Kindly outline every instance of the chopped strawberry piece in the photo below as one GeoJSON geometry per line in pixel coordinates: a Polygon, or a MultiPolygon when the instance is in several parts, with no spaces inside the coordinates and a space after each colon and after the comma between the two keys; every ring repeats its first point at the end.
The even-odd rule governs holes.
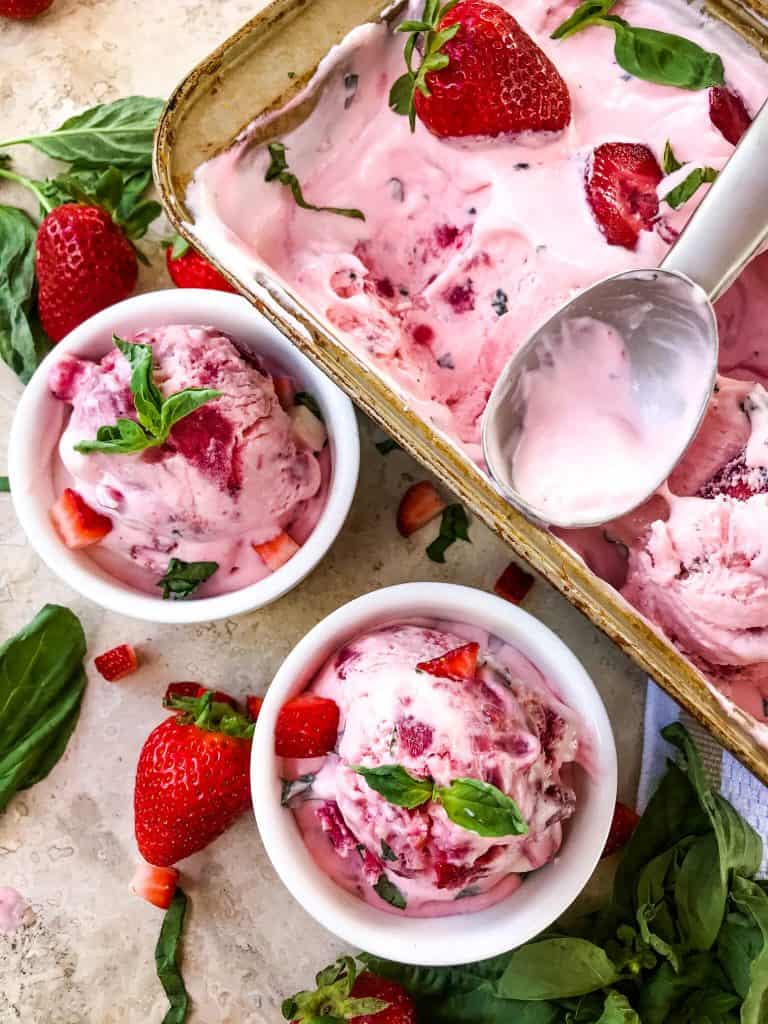
{"type": "Polygon", "coordinates": [[[631,143],[607,143],[595,148],[586,177],[587,199],[600,229],[610,245],[622,246],[632,251],[636,248],[641,231],[652,229],[660,211],[657,189],[663,175],[655,156],[647,146],[631,143]]]}
{"type": "Polygon", "coordinates": [[[737,145],[750,126],[752,119],[741,97],[726,87],[713,87],[709,93],[709,110],[711,122],[732,145],[737,145]]]}
{"type": "Polygon", "coordinates": [[[739,501],[745,501],[755,495],[765,493],[768,489],[768,472],[762,467],[749,467],[746,463],[746,454],[743,450],[739,455],[728,462],[706,483],[697,491],[697,496],[710,499],[723,495],[739,501]]]}
{"type": "Polygon", "coordinates": [[[270,541],[260,544],[252,544],[253,548],[270,570],[274,572],[291,559],[299,549],[299,545],[284,531],[270,541]]]}
{"type": "Polygon", "coordinates": [[[434,736],[434,732],[431,726],[408,715],[397,723],[397,737],[402,747],[412,758],[419,758],[431,747],[434,736]]]}
{"type": "Polygon", "coordinates": [[[446,678],[461,681],[475,679],[479,650],[479,643],[471,642],[448,652],[443,655],[431,660],[417,664],[416,669],[439,678],[446,678]]]}
{"type": "Polygon", "coordinates": [[[510,563],[495,583],[494,590],[497,595],[515,604],[520,604],[530,591],[534,583],[534,577],[514,562],[510,563]]]}
{"type": "Polygon", "coordinates": [[[441,514],[446,507],[446,503],[430,481],[424,480],[412,485],[406,492],[401,500],[397,514],[397,529],[402,535],[407,537],[441,514]]]}
{"type": "Polygon", "coordinates": [[[641,817],[634,810],[621,802],[617,802],[609,834],[602,855],[603,859],[619,851],[628,843],[641,817]]]}
{"type": "Polygon", "coordinates": [[[279,402],[282,408],[287,411],[294,406],[295,390],[293,382],[291,378],[286,376],[277,376],[273,378],[273,386],[279,402]]]}
{"type": "Polygon", "coordinates": [[[67,547],[73,549],[82,548],[96,543],[104,538],[112,529],[112,523],[110,519],[91,508],[76,491],[67,488],[50,510],[50,516],[62,540],[67,547]]]}
{"type": "Polygon", "coordinates": [[[333,750],[336,744],[339,724],[339,708],[333,700],[306,693],[288,701],[279,712],[275,732],[275,751],[278,756],[300,758],[322,756],[333,750]]]}
{"type": "Polygon", "coordinates": [[[131,674],[138,668],[138,659],[134,648],[129,644],[122,644],[95,658],[94,663],[97,670],[107,681],[114,682],[131,674]]]}
{"type": "MultiPolygon", "coordinates": [[[[196,682],[183,681],[169,684],[164,695],[163,705],[167,707],[173,698],[197,698],[208,692],[208,688],[196,682]]],[[[229,695],[221,691],[213,691],[213,701],[220,703],[225,703],[237,711],[238,707],[237,701],[229,695]]]]}
{"type": "Polygon", "coordinates": [[[437,889],[455,888],[466,885],[471,878],[474,872],[474,866],[457,865],[445,860],[440,859],[435,864],[435,875],[436,885],[437,889]]]}
{"type": "Polygon", "coordinates": [[[158,867],[142,861],[137,867],[130,885],[130,891],[153,905],[162,909],[168,909],[176,888],[180,872],[172,867],[158,867]]]}
{"type": "Polygon", "coordinates": [[[294,405],[289,411],[295,437],[301,443],[312,451],[317,452],[321,451],[327,440],[327,431],[322,421],[305,405],[294,405]]]}
{"type": "Polygon", "coordinates": [[[252,695],[246,696],[246,712],[247,716],[250,720],[255,722],[258,718],[264,702],[264,698],[252,695]]]}

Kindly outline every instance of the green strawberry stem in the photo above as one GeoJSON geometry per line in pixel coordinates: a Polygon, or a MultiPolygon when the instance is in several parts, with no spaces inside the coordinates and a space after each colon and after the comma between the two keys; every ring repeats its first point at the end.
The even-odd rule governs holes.
{"type": "Polygon", "coordinates": [[[183,724],[193,724],[204,731],[219,732],[236,738],[251,739],[256,725],[229,705],[223,702],[214,701],[212,691],[207,691],[199,697],[190,697],[172,696],[165,705],[170,709],[182,712],[180,718],[183,724]]]}
{"type": "MultiPolygon", "coordinates": [[[[44,194],[33,180],[0,166],[0,179],[11,181],[20,185],[31,191],[36,197],[45,214],[50,213],[53,208],[53,204],[44,194]]],[[[7,146],[7,143],[2,144],[7,146]]]]}

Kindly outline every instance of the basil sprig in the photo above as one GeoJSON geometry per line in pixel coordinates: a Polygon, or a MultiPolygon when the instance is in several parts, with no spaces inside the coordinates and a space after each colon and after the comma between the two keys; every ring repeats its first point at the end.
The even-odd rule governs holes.
{"type": "Polygon", "coordinates": [[[610,899],[603,908],[579,920],[573,918],[515,950],[482,962],[442,968],[396,964],[367,955],[360,958],[374,974],[400,983],[414,999],[420,1020],[457,1024],[469,1021],[499,1024],[515,1021],[537,1024],[761,1024],[768,1019],[768,882],[755,880],[764,847],[757,833],[710,785],[692,739],[679,723],[664,728],[663,737],[679,750],[678,764],[670,764],[623,855],[610,899]]]}
{"type": "Polygon", "coordinates": [[[516,803],[495,786],[477,779],[459,778],[452,780],[449,786],[439,786],[429,777],[423,779],[412,776],[400,765],[392,764],[377,767],[351,766],[355,772],[363,777],[368,785],[392,804],[412,810],[431,801],[441,803],[450,820],[461,827],[485,837],[497,837],[528,834],[528,827],[516,803]]]}
{"type": "Polygon", "coordinates": [[[564,39],[590,26],[600,26],[612,29],[615,34],[614,55],[619,66],[633,76],[649,82],[692,90],[699,90],[726,84],[723,61],[719,55],[705,50],[696,43],[682,36],[630,25],[623,19],[609,13],[618,0],[586,0],[552,34],[552,39],[564,39]]]}
{"type": "Polygon", "coordinates": [[[163,588],[163,599],[179,600],[191,596],[219,567],[218,563],[211,561],[187,562],[174,557],[169,561],[166,573],[157,581],[157,585],[163,588]]]}
{"type": "Polygon", "coordinates": [[[31,786],[45,778],[61,757],[78,720],[86,679],[82,663],[86,650],[85,636],[79,620],[68,608],[47,604],[30,623],[0,646],[0,804],[0,814],[17,791],[31,786]]]}
{"type": "Polygon", "coordinates": [[[426,73],[440,70],[449,64],[449,56],[442,51],[442,47],[456,35],[460,28],[460,23],[455,23],[442,30],[438,30],[438,26],[446,14],[457,4],[458,0],[451,0],[441,5],[440,0],[425,0],[421,20],[405,20],[397,26],[396,31],[409,34],[403,51],[407,71],[392,84],[389,96],[389,106],[397,114],[408,116],[411,132],[415,132],[415,96],[417,91],[427,98],[431,95],[426,80],[426,73]],[[421,58],[418,68],[413,69],[413,58],[417,41],[421,36],[423,40],[420,50],[421,58]]]}
{"type": "Polygon", "coordinates": [[[169,906],[165,913],[155,951],[156,972],[169,1002],[169,1007],[161,1024],[183,1024],[187,1017],[189,1001],[183,978],[178,965],[179,945],[182,933],[187,902],[186,896],[181,889],[177,888],[169,906]]]}
{"type": "Polygon", "coordinates": [[[307,202],[303,195],[302,189],[297,177],[289,170],[286,155],[286,148],[284,144],[279,142],[270,142],[267,147],[270,157],[270,163],[265,175],[265,182],[277,181],[291,190],[295,202],[300,208],[318,212],[327,212],[346,217],[365,221],[365,217],[361,210],[350,208],[341,208],[329,206],[319,206],[307,202]]]}
{"type": "Polygon", "coordinates": [[[74,445],[75,450],[84,454],[99,452],[114,454],[132,454],[166,442],[173,426],[205,403],[221,396],[221,392],[207,388],[191,388],[182,390],[164,399],[153,379],[153,351],[150,345],[127,342],[114,335],[112,341],[129,362],[132,369],[130,385],[139,422],[120,417],[115,424],[98,428],[96,440],[83,440],[74,445]]]}
{"type": "Polygon", "coordinates": [[[36,313],[35,250],[36,229],[25,211],[0,204],[0,356],[24,383],[28,382],[37,366],[51,346],[43,332],[36,313]]]}

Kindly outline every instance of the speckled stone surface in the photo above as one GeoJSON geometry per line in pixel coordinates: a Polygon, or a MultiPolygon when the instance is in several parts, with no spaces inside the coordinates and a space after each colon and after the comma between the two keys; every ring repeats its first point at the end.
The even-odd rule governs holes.
{"type": "MultiPolygon", "coordinates": [[[[89,640],[89,686],[77,731],[62,761],[44,782],[15,798],[0,820],[0,885],[16,886],[33,906],[35,922],[10,937],[0,936],[0,1024],[147,1024],[161,1021],[167,1004],[155,975],[153,953],[162,914],[127,892],[135,858],[132,821],[133,770],[142,740],[163,715],[159,699],[168,680],[196,678],[240,694],[264,691],[285,654],[314,623],[345,601],[372,589],[407,580],[450,580],[489,589],[509,558],[506,548],[477,521],[471,526],[472,545],[454,545],[444,567],[429,562],[423,550],[437,530],[430,526],[406,542],[393,529],[398,498],[409,483],[425,474],[400,451],[383,459],[374,448],[375,428],[361,421],[363,458],[360,484],[352,513],[330,556],[301,587],[268,609],[233,621],[187,628],[152,626],[100,611],[50,574],[27,545],[7,495],[0,495],[0,636],[5,637],[26,623],[46,600],[67,604],[81,617],[89,640]],[[141,653],[141,672],[118,684],[106,684],[92,669],[92,656],[120,642],[132,642],[141,653]]],[[[132,93],[166,95],[187,69],[258,9],[258,1],[57,0],[50,12],[31,25],[0,22],[0,137],[9,138],[51,127],[84,107],[132,93]]],[[[226,836],[182,865],[190,906],[182,966],[193,1003],[192,1024],[274,1024],[282,997],[305,984],[341,947],[288,896],[265,857],[252,818],[246,814],[226,836]]],[[[617,737],[622,797],[633,798],[639,763],[644,687],[641,672],[547,585],[539,580],[525,606],[551,626],[581,657],[607,703],[617,737]]],[[[0,364],[0,473],[4,472],[8,429],[21,386],[0,364]]],[[[140,279],[143,289],[168,286],[157,242],[166,228],[158,224],[144,247],[154,264],[140,279]]],[[[25,146],[13,152],[19,168],[36,175],[54,168],[25,146]]],[[[18,203],[23,193],[0,182],[0,203],[18,203]]]]}

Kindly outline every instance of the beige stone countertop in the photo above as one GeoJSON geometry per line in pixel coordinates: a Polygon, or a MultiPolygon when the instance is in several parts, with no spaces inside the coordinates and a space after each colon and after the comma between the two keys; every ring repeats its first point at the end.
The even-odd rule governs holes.
{"type": "MultiPolygon", "coordinates": [[[[379,434],[361,417],[362,467],[356,500],[344,530],[328,557],[303,585],[271,607],[235,620],[182,628],[141,623],[102,611],[55,578],[28,546],[8,495],[0,495],[0,638],[5,638],[30,620],[44,602],[63,602],[81,617],[89,642],[89,684],[78,727],[63,759],[45,781],[16,797],[0,820],[0,885],[16,886],[31,903],[36,921],[11,937],[0,936],[0,1024],[149,1024],[161,1021],[167,1004],[155,973],[153,953],[162,913],[128,893],[135,860],[132,812],[133,772],[142,741],[164,715],[159,701],[169,680],[195,678],[238,695],[263,692],[287,652],[317,621],[349,599],[376,588],[411,580],[445,580],[490,589],[510,557],[504,546],[477,520],[471,524],[472,545],[456,543],[443,567],[428,561],[423,549],[436,533],[436,523],[406,541],[397,534],[393,522],[400,494],[424,472],[401,451],[382,458],[373,445],[379,434]],[[122,641],[135,644],[143,663],[139,673],[117,684],[107,684],[92,669],[92,657],[122,641]]],[[[0,21],[0,138],[52,128],[78,110],[131,93],[165,96],[191,66],[257,11],[259,2],[246,0],[57,0],[47,15],[29,24],[0,21]]],[[[190,901],[183,950],[183,972],[193,1003],[190,1024],[274,1024],[283,996],[309,984],[315,972],[336,956],[341,945],[301,909],[279,882],[262,849],[252,817],[247,813],[224,837],[183,864],[184,886],[190,901]]],[[[524,606],[554,629],[583,661],[605,699],[618,741],[621,797],[633,800],[639,764],[644,688],[642,673],[541,579],[524,606]]],[[[0,473],[4,472],[9,425],[22,387],[4,365],[0,365],[0,473]]],[[[143,289],[169,286],[157,241],[165,232],[159,224],[144,247],[154,263],[140,278],[143,289]]],[[[47,173],[55,167],[26,147],[17,147],[13,157],[26,172],[47,173]]],[[[20,203],[24,194],[0,182],[0,203],[20,203]]]]}

